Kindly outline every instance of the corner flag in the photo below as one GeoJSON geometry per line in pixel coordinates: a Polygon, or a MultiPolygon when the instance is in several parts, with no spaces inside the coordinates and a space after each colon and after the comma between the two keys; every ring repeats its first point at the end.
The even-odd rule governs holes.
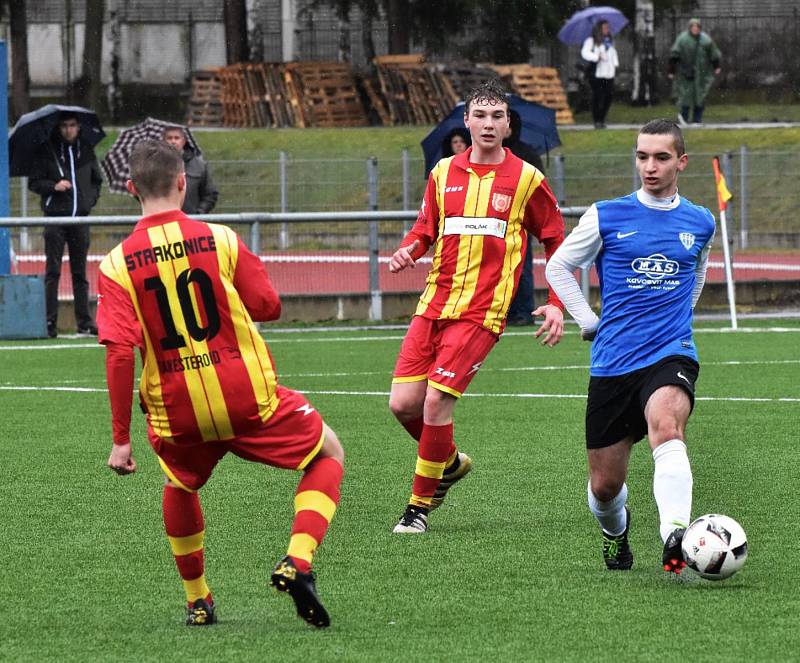
{"type": "Polygon", "coordinates": [[[732,197],[732,195],[728,189],[724,176],[721,171],[718,157],[714,157],[713,162],[713,166],[716,184],[719,211],[725,211],[727,207],[727,203],[732,197]]]}
{"type": "Polygon", "coordinates": [[[738,326],[736,317],[735,294],[732,263],[728,238],[726,212],[727,206],[727,202],[733,197],[728,189],[724,176],[721,171],[719,157],[713,157],[713,164],[716,186],[719,211],[719,220],[722,233],[722,243],[725,271],[730,312],[731,328],[735,330],[738,326]]]}

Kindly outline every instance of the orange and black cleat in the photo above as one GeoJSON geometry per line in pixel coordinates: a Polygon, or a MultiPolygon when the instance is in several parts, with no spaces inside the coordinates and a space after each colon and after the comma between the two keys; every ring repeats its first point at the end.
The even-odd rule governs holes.
{"type": "Polygon", "coordinates": [[[329,615],[321,603],[316,591],[314,572],[302,573],[295,566],[290,557],[286,556],[276,566],[272,574],[270,583],[277,591],[288,593],[294,601],[298,616],[309,624],[318,628],[327,628],[330,624],[329,615]]]}
{"type": "Polygon", "coordinates": [[[671,532],[664,545],[662,560],[663,569],[667,572],[679,575],[686,566],[682,550],[682,540],[685,532],[685,528],[677,528],[671,532]]]}
{"type": "Polygon", "coordinates": [[[190,626],[206,626],[216,623],[215,607],[213,602],[207,602],[204,598],[199,598],[192,604],[188,606],[186,624],[190,626]]]}

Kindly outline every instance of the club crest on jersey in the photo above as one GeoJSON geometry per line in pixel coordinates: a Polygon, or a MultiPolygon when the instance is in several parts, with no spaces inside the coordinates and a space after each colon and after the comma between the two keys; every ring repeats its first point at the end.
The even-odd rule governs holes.
{"type": "Polygon", "coordinates": [[[510,195],[498,193],[494,193],[491,202],[493,209],[499,213],[503,213],[508,210],[511,204],[512,199],[510,195]]]}
{"type": "Polygon", "coordinates": [[[679,233],[679,238],[686,250],[690,250],[693,245],[694,245],[695,241],[695,235],[691,233],[685,232],[679,233]]]}

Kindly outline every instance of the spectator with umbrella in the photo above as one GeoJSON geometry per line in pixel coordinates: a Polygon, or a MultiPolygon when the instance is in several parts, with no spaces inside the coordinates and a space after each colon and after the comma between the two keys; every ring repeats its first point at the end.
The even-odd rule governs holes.
{"type": "Polygon", "coordinates": [[[210,173],[207,162],[203,159],[201,151],[190,130],[186,127],[149,117],[141,123],[120,132],[119,136],[103,160],[102,166],[109,183],[109,190],[115,193],[128,193],[126,183],[129,178],[129,159],[134,147],[142,140],[162,140],[171,144],[183,155],[187,183],[186,196],[182,211],[187,214],[206,214],[211,212],[215,206],[219,195],[210,173]]]}
{"type": "MultiPolygon", "coordinates": [[[[42,213],[48,217],[87,217],[99,198],[102,178],[93,147],[105,136],[94,112],[80,107],[50,105],[21,117],[9,138],[12,175],[29,176],[29,189],[41,196],[42,213]]],[[[78,335],[97,335],[97,329],[89,310],[86,263],[90,240],[90,228],[88,224],[46,225],[44,232],[46,263],[45,284],[47,331],[49,337],[54,338],[58,332],[58,291],[65,243],[68,249],[78,335]]]]}

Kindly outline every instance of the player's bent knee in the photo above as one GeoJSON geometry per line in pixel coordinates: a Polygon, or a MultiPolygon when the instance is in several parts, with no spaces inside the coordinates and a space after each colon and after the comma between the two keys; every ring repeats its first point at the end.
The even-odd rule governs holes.
{"type": "Polygon", "coordinates": [[[342,465],[344,461],[344,450],[335,432],[326,424],[324,426],[324,439],[318,457],[329,457],[335,459],[342,465]]]}

